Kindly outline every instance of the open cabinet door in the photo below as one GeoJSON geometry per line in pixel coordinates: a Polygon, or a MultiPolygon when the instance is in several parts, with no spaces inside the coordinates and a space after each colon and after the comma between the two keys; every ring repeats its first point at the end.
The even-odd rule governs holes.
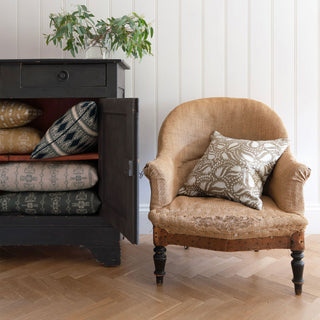
{"type": "Polygon", "coordinates": [[[122,99],[101,99],[99,104],[100,108],[99,119],[99,173],[100,177],[99,190],[99,194],[102,204],[100,215],[117,230],[123,234],[131,243],[138,244],[138,208],[137,157],[138,121],[138,99],[130,98],[122,99]]]}

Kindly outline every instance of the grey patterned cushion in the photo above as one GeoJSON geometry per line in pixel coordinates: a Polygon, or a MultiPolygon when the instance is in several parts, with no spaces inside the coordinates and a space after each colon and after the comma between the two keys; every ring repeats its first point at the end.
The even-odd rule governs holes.
{"type": "Polygon", "coordinates": [[[262,202],[260,198],[262,193],[264,183],[277,161],[288,145],[288,139],[282,139],[263,141],[254,141],[228,138],[215,131],[211,136],[211,141],[207,149],[202,157],[197,163],[184,184],[178,191],[178,195],[197,196],[213,196],[225,198],[239,202],[253,208],[260,210],[262,209],[262,202]]]}
{"type": "Polygon", "coordinates": [[[23,191],[61,191],[87,189],[93,187],[98,180],[97,169],[92,165],[79,162],[7,162],[9,163],[0,164],[0,190],[16,192],[23,191]]]}
{"type": "Polygon", "coordinates": [[[97,141],[98,131],[98,112],[96,103],[93,101],[86,101],[77,104],[70,109],[49,128],[44,136],[31,154],[31,158],[38,159],[50,158],[68,155],[81,153],[86,151],[95,145],[97,141]]]}
{"type": "Polygon", "coordinates": [[[87,215],[96,213],[101,203],[95,192],[88,190],[82,190],[78,191],[54,192],[28,192],[6,193],[0,195],[0,214],[11,213],[17,213],[31,215],[87,215]]]}

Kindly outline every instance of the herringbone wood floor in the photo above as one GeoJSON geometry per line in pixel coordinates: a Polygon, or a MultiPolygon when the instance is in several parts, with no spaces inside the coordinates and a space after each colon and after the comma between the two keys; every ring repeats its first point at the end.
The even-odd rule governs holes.
{"type": "Polygon", "coordinates": [[[156,287],[153,273],[152,248],[152,236],[141,236],[140,246],[133,246],[126,241],[122,241],[122,263],[121,267],[105,268],[98,264],[92,257],[88,250],[74,247],[0,247],[0,320],[53,320],[58,319],[75,320],[134,319],[215,319],[219,320],[246,319],[268,319],[313,320],[320,319],[320,235],[307,236],[307,249],[305,253],[305,281],[303,296],[295,297],[291,281],[290,250],[277,250],[254,252],[224,253],[191,248],[185,251],[182,247],[168,246],[167,273],[163,287],[156,287]]]}

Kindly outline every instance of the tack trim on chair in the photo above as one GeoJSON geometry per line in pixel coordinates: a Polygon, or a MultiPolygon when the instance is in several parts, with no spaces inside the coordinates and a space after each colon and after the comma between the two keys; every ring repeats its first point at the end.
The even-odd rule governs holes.
{"type": "Polygon", "coordinates": [[[304,251],[304,232],[295,232],[293,235],[289,236],[269,237],[261,238],[243,239],[235,240],[211,238],[181,234],[170,234],[165,230],[154,226],[154,245],[159,246],[166,246],[171,244],[215,250],[216,251],[225,251],[229,252],[236,251],[246,251],[268,249],[274,249],[278,248],[289,249],[296,251],[304,251]]]}

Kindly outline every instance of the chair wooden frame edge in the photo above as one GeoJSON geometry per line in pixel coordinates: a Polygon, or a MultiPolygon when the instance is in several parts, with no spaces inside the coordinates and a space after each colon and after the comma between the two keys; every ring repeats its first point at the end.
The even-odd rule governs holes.
{"type": "Polygon", "coordinates": [[[155,251],[154,258],[156,281],[158,285],[162,284],[165,273],[166,251],[166,246],[171,244],[189,247],[193,247],[218,251],[234,252],[235,251],[249,251],[267,249],[290,249],[292,252],[292,259],[291,263],[293,274],[292,282],[294,283],[296,295],[301,295],[302,291],[304,262],[302,261],[304,248],[304,232],[296,232],[289,236],[268,237],[244,239],[222,239],[180,234],[171,234],[159,227],[154,226],[153,229],[154,253],[155,251]]]}

